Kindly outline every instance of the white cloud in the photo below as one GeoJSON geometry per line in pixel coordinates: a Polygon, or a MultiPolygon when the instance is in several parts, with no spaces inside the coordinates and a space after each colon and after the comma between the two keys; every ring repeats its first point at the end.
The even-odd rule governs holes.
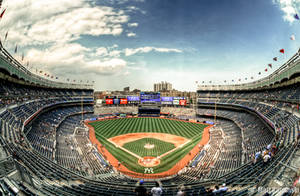
{"type": "MultiPolygon", "coordinates": [[[[99,74],[112,75],[120,72],[127,67],[127,63],[125,60],[118,58],[113,57],[108,59],[91,59],[85,54],[90,52],[92,50],[84,47],[79,44],[73,43],[67,44],[60,44],[51,47],[45,51],[34,49],[29,50],[26,57],[32,64],[38,64],[42,65],[39,69],[52,73],[56,73],[63,76],[70,75],[74,76],[74,74],[99,74]]],[[[98,48],[96,53],[101,54],[105,54],[105,48],[98,48]]]]}
{"type": "Polygon", "coordinates": [[[119,57],[121,53],[122,52],[118,50],[114,50],[109,52],[109,56],[114,57],[119,57]]]}
{"type": "Polygon", "coordinates": [[[137,27],[138,25],[138,23],[128,23],[128,27],[137,27]]]}
{"type": "Polygon", "coordinates": [[[135,37],[137,35],[135,33],[131,32],[127,33],[127,36],[130,37],[135,37]]]}
{"type": "Polygon", "coordinates": [[[111,47],[113,48],[117,48],[118,46],[119,45],[115,44],[111,47]]]}
{"type": "Polygon", "coordinates": [[[300,9],[300,0],[274,0],[273,2],[279,5],[281,10],[285,13],[284,14],[283,19],[291,23],[295,21],[294,15],[297,13],[296,10],[300,9]]]}
{"type": "Polygon", "coordinates": [[[0,32],[4,35],[9,28],[9,40],[13,42],[17,42],[21,45],[34,45],[58,42],[67,42],[79,39],[81,35],[90,35],[94,36],[107,35],[111,35],[115,36],[120,35],[123,31],[122,25],[128,22],[129,18],[122,10],[117,11],[111,7],[101,6],[93,7],[81,0],[70,0],[36,1],[32,2],[31,0],[20,1],[16,0],[10,0],[6,5],[9,9],[1,21],[1,28],[0,32]]]}
{"type": "Polygon", "coordinates": [[[147,53],[152,51],[161,52],[172,52],[181,53],[182,51],[182,50],[170,48],[164,48],[148,47],[142,47],[134,49],[126,48],[125,51],[125,56],[129,56],[133,55],[137,53],[147,53]]]}
{"type": "Polygon", "coordinates": [[[90,49],[76,42],[83,35],[100,36],[105,35],[118,36],[124,32],[124,26],[127,26],[130,18],[124,10],[106,6],[91,6],[87,1],[79,0],[53,0],[49,1],[15,0],[4,1],[3,7],[7,7],[8,9],[1,21],[1,25],[0,34],[4,35],[8,30],[8,42],[6,46],[13,50],[16,42],[20,48],[26,48],[25,53],[25,59],[40,70],[46,71],[56,75],[73,75],[73,77],[85,77],[81,74],[90,74],[92,73],[110,75],[124,71],[127,65],[126,61],[120,58],[121,50],[117,50],[118,45],[114,44],[110,47],[102,47],[90,49]]]}
{"type": "Polygon", "coordinates": [[[122,52],[123,51],[117,50],[111,50],[116,48],[116,46],[111,46],[113,47],[104,48],[106,47],[101,47],[96,49],[96,51],[95,55],[102,57],[119,57],[122,52]]]}
{"type": "MultiPolygon", "coordinates": [[[[124,4],[129,2],[129,1],[129,0],[109,0],[110,3],[113,4],[124,4]]],[[[139,3],[146,1],[144,0],[130,0],[131,2],[132,1],[139,2],[137,3],[141,2],[139,3]]]]}
{"type": "Polygon", "coordinates": [[[127,63],[127,62],[122,59],[116,58],[111,59],[106,61],[95,60],[87,63],[87,65],[85,69],[85,71],[90,72],[105,74],[119,73],[126,67],[127,63]]]}
{"type": "Polygon", "coordinates": [[[108,52],[106,48],[104,47],[99,47],[101,48],[97,48],[96,51],[96,55],[101,56],[107,56],[108,54],[108,52]]]}

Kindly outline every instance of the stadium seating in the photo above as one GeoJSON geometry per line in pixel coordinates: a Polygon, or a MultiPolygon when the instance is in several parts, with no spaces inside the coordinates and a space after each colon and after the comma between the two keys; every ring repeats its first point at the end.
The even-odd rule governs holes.
{"type": "MultiPolygon", "coordinates": [[[[109,106],[93,108],[93,90],[76,88],[54,88],[29,84],[24,82],[13,82],[1,78],[0,83],[0,162],[0,191],[5,194],[17,195],[19,191],[27,195],[101,195],[134,195],[133,190],[137,180],[115,171],[105,158],[88,139],[89,132],[83,124],[82,120],[128,113],[129,114],[137,114],[138,107],[134,106],[109,106]],[[24,175],[28,173],[29,177],[19,180],[8,177],[14,171],[19,171],[24,175]],[[33,179],[34,183],[30,183],[29,179],[33,179]]],[[[270,177],[283,174],[278,171],[282,162],[289,162],[296,149],[294,145],[299,129],[299,117],[293,113],[300,98],[300,86],[295,84],[289,86],[259,90],[230,91],[198,90],[197,95],[198,108],[162,107],[161,112],[171,114],[170,116],[180,119],[193,119],[200,122],[217,120],[216,124],[210,131],[210,143],[204,147],[185,168],[176,175],[160,179],[164,189],[164,195],[175,195],[180,186],[184,186],[184,191],[189,195],[209,195],[206,190],[214,185],[224,183],[231,188],[225,195],[249,195],[251,187],[258,185],[266,185],[270,177]],[[278,146],[277,151],[267,163],[262,160],[253,163],[255,153],[264,150],[270,143],[278,146]]],[[[146,181],[145,186],[149,189],[154,185],[153,181],[146,181]]]]}

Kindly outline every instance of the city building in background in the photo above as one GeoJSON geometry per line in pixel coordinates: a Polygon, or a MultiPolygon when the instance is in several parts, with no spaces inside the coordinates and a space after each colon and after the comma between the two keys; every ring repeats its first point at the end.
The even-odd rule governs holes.
{"type": "Polygon", "coordinates": [[[129,87],[124,87],[123,90],[125,92],[129,92],[130,91],[130,87],[128,86],[129,87]]]}
{"type": "Polygon", "coordinates": [[[172,89],[172,84],[167,82],[162,81],[161,83],[155,83],[154,86],[154,92],[160,92],[171,91],[172,89]]]}

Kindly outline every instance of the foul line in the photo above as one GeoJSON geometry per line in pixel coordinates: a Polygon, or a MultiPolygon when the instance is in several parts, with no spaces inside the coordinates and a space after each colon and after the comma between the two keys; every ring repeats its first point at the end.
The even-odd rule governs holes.
{"type": "Polygon", "coordinates": [[[177,149],[181,148],[185,145],[191,141],[192,140],[190,140],[186,141],[186,142],[171,150],[165,153],[160,156],[158,156],[159,158],[160,159],[165,156],[172,152],[177,150],[177,149]]]}
{"type": "Polygon", "coordinates": [[[117,148],[119,148],[125,151],[135,157],[139,159],[141,159],[143,158],[138,155],[126,149],[121,146],[120,146],[113,142],[108,139],[105,139],[112,144],[117,148]]]}

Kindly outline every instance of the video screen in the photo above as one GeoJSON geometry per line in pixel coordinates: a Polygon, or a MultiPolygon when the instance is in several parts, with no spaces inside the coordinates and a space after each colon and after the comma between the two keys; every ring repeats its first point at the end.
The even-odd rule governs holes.
{"type": "Polygon", "coordinates": [[[158,92],[141,92],[140,95],[141,103],[150,102],[160,102],[160,93],[158,92]]]}

